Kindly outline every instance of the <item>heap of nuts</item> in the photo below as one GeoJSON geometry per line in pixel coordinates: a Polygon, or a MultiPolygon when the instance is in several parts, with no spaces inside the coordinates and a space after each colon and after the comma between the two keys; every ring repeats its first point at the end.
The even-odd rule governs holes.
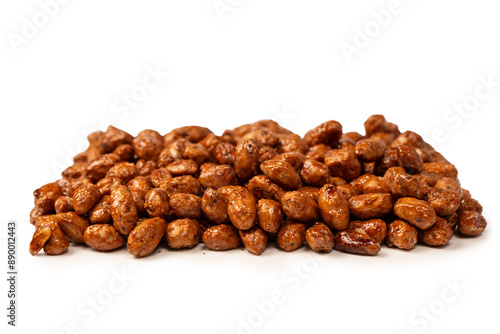
{"type": "Polygon", "coordinates": [[[202,241],[208,249],[220,251],[237,248],[242,243],[250,253],[259,255],[273,239],[284,251],[294,251],[305,243],[315,252],[330,252],[333,248],[345,252],[370,255],[378,254],[384,241],[389,247],[411,250],[418,242],[432,246],[442,246],[448,243],[456,231],[465,236],[477,236],[487,227],[481,206],[459,182],[456,168],[413,131],[401,133],[396,125],[386,121],[383,115],[373,115],[364,123],[365,135],[354,132],[343,133],[341,124],[335,121],[327,121],[310,130],[302,137],[269,120],[243,125],[218,136],[207,128],[196,126],[180,127],[164,135],[152,130],[143,130],[135,137],[110,125],[106,132],[98,131],[88,135],[89,148],[74,157],[74,164],[62,172],[62,178],[34,190],[35,206],[30,215],[30,221],[36,227],[29,251],[33,256],[43,248],[46,254],[62,254],[72,243],[84,243],[96,250],[107,251],[119,248],[126,244],[129,253],[137,257],[149,255],[164,239],[170,249],[190,248],[202,241]]]}

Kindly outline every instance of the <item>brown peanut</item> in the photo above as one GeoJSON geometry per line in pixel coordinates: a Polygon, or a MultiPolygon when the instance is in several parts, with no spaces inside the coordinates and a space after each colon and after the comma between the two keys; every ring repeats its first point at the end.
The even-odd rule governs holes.
{"type": "Polygon", "coordinates": [[[277,233],[280,227],[283,220],[283,214],[280,203],[273,200],[267,199],[261,199],[258,201],[257,208],[258,222],[261,228],[265,231],[271,233],[277,233]]]}
{"type": "Polygon", "coordinates": [[[88,227],[85,231],[83,238],[84,242],[90,247],[96,250],[101,251],[107,251],[119,248],[125,244],[125,237],[119,233],[112,225],[106,224],[96,224],[88,227]]]}
{"type": "Polygon", "coordinates": [[[327,184],[321,188],[318,203],[319,210],[324,222],[335,231],[340,231],[345,230],[348,226],[350,215],[349,205],[343,194],[337,191],[336,187],[330,184],[327,184]]]}
{"type": "Polygon", "coordinates": [[[335,242],[334,246],[336,250],[355,254],[368,255],[375,255],[379,252],[381,248],[379,243],[373,238],[367,234],[356,231],[351,230],[347,230],[338,232],[335,236],[335,242]]]}
{"type": "Polygon", "coordinates": [[[134,228],[136,223],[138,219],[138,215],[135,203],[130,190],[126,186],[118,185],[113,188],[111,192],[111,214],[113,222],[113,225],[119,233],[126,235],[130,234],[134,228]]]}
{"type": "Polygon", "coordinates": [[[200,240],[201,232],[200,225],[198,221],[193,219],[187,218],[179,219],[173,221],[168,224],[166,229],[165,234],[166,239],[169,246],[174,249],[187,248],[191,248],[195,246],[200,240]]]}
{"type": "Polygon", "coordinates": [[[434,210],[431,205],[424,201],[408,197],[400,198],[394,205],[394,213],[400,218],[405,220],[416,227],[420,229],[427,229],[431,227],[435,222],[437,216],[434,210]]]}
{"type": "Polygon", "coordinates": [[[307,222],[317,220],[319,212],[317,203],[312,199],[304,194],[298,191],[292,191],[288,192],[282,197],[281,202],[284,213],[290,218],[298,221],[307,222]]]}
{"type": "Polygon", "coordinates": [[[411,225],[407,222],[401,219],[399,219],[387,225],[387,235],[386,239],[387,245],[391,247],[394,246],[401,249],[408,250],[413,249],[417,242],[418,233],[416,228],[411,225]]]}
{"type": "Polygon", "coordinates": [[[219,251],[234,249],[240,245],[241,241],[238,231],[235,227],[228,225],[223,224],[210,227],[205,231],[202,238],[204,243],[209,249],[219,251]]]}
{"type": "Polygon", "coordinates": [[[191,194],[180,193],[176,193],[170,197],[170,205],[172,209],[175,213],[178,218],[184,218],[199,219],[202,213],[201,204],[201,198],[195,195],[191,194]]]}
{"type": "Polygon", "coordinates": [[[312,250],[316,252],[322,252],[326,253],[331,251],[334,245],[334,234],[330,230],[327,225],[321,223],[317,223],[311,227],[307,229],[305,237],[305,241],[312,250]]]}
{"type": "Polygon", "coordinates": [[[349,208],[352,215],[357,218],[364,220],[383,217],[385,215],[391,212],[393,207],[392,198],[391,194],[371,193],[370,194],[366,194],[354,196],[349,199],[349,208]]]}
{"type": "Polygon", "coordinates": [[[267,245],[268,238],[266,233],[258,226],[254,226],[254,227],[248,230],[239,230],[240,236],[243,243],[248,252],[256,255],[260,255],[265,249],[267,245]]]}
{"type": "Polygon", "coordinates": [[[136,257],[143,257],[152,253],[159,244],[165,233],[166,225],[166,221],[158,217],[146,219],[141,224],[134,228],[132,232],[128,235],[127,242],[127,249],[130,254],[136,257]]]}
{"type": "Polygon", "coordinates": [[[287,251],[293,251],[301,247],[305,240],[306,229],[306,225],[304,223],[297,221],[289,220],[284,223],[279,230],[276,239],[278,246],[287,251]]]}

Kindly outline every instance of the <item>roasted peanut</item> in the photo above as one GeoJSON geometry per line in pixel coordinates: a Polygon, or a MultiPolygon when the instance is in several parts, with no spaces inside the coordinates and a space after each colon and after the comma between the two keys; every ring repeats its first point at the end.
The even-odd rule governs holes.
{"type": "Polygon", "coordinates": [[[360,195],[360,193],[350,184],[346,184],[342,185],[336,186],[337,191],[342,194],[347,201],[349,201],[350,198],[354,196],[360,195]]]}
{"type": "Polygon", "coordinates": [[[342,125],[334,120],[322,123],[314,128],[310,130],[305,134],[304,139],[305,142],[309,147],[320,144],[324,144],[328,145],[332,147],[336,147],[342,134],[342,125]]]}
{"type": "Polygon", "coordinates": [[[380,139],[376,138],[368,138],[370,139],[365,139],[358,141],[355,145],[355,153],[359,160],[366,162],[372,162],[380,160],[384,156],[386,145],[384,141],[380,139]]]}
{"type": "Polygon", "coordinates": [[[462,211],[459,216],[458,227],[458,231],[462,234],[466,236],[476,236],[482,233],[486,227],[487,223],[484,217],[480,213],[473,211],[462,211]]]}
{"type": "Polygon", "coordinates": [[[258,222],[261,228],[265,231],[271,233],[277,233],[280,227],[283,220],[283,214],[280,203],[269,199],[259,199],[257,206],[257,210],[258,222]]]}
{"type": "Polygon", "coordinates": [[[288,192],[282,197],[281,202],[284,213],[291,219],[306,222],[317,220],[319,212],[317,203],[312,199],[304,194],[298,191],[292,191],[288,192]]]}
{"type": "Polygon", "coordinates": [[[65,213],[58,213],[56,216],[58,225],[70,241],[77,243],[83,243],[83,235],[86,229],[89,225],[88,219],[73,212],[69,212],[65,213]]]}
{"type": "Polygon", "coordinates": [[[173,194],[180,193],[184,193],[197,194],[200,192],[201,188],[200,182],[197,179],[190,175],[181,176],[175,177],[168,179],[160,184],[160,188],[166,192],[168,196],[172,196],[173,194]]]}
{"type": "Polygon", "coordinates": [[[111,209],[111,196],[107,195],[101,198],[99,202],[95,205],[88,215],[90,224],[112,224],[111,209]]]}
{"type": "Polygon", "coordinates": [[[35,206],[39,208],[43,215],[54,211],[55,202],[59,197],[63,195],[62,191],[59,185],[55,183],[50,183],[43,186],[33,192],[35,198],[34,202],[35,206]]]}
{"type": "Polygon", "coordinates": [[[183,159],[172,162],[165,167],[165,168],[172,176],[191,175],[195,175],[198,171],[198,164],[192,160],[188,159],[183,159]]]}
{"type": "Polygon", "coordinates": [[[138,219],[137,209],[131,192],[126,186],[118,185],[113,188],[111,192],[111,214],[113,221],[113,225],[117,231],[124,235],[127,235],[132,232],[138,219]]]}
{"type": "Polygon", "coordinates": [[[294,151],[292,152],[288,152],[282,153],[274,157],[272,160],[282,161],[286,161],[287,162],[292,166],[294,170],[298,172],[301,168],[305,160],[305,156],[302,153],[294,151]]]}
{"type": "Polygon", "coordinates": [[[114,149],[112,153],[117,155],[120,159],[120,161],[132,161],[134,158],[135,153],[133,148],[132,145],[128,144],[123,144],[118,146],[114,149]]]}
{"type": "Polygon", "coordinates": [[[34,256],[35,255],[39,253],[39,252],[47,242],[50,238],[52,234],[52,228],[49,226],[43,226],[36,229],[32,238],[29,249],[30,254],[34,256]]]}
{"type": "Polygon", "coordinates": [[[90,184],[84,184],[74,191],[72,204],[74,209],[76,213],[81,215],[85,214],[91,210],[95,204],[99,201],[101,194],[97,186],[90,184]]]}
{"type": "Polygon", "coordinates": [[[417,238],[418,234],[417,229],[402,219],[399,219],[387,225],[387,235],[386,239],[387,245],[391,247],[394,246],[401,249],[409,250],[414,248],[417,242],[417,238]]]}
{"type": "Polygon", "coordinates": [[[307,150],[306,144],[302,138],[296,134],[290,133],[292,134],[287,134],[282,133],[278,134],[280,141],[279,148],[280,146],[280,153],[293,152],[298,152],[303,153],[307,150]]]}
{"type": "Polygon", "coordinates": [[[158,188],[154,188],[149,190],[146,194],[144,199],[145,207],[147,212],[150,217],[164,217],[169,213],[170,209],[169,199],[167,194],[162,189],[158,188]]]}
{"type": "Polygon", "coordinates": [[[420,229],[427,229],[431,227],[435,222],[437,216],[434,210],[431,205],[424,201],[408,197],[400,198],[394,205],[394,213],[399,217],[405,220],[416,227],[420,229]]]}
{"type": "Polygon", "coordinates": [[[255,225],[257,212],[256,201],[254,197],[246,188],[241,188],[243,189],[232,192],[229,196],[227,203],[227,211],[229,218],[235,227],[241,230],[246,230],[250,228],[255,225]]]}
{"type": "Polygon", "coordinates": [[[109,169],[111,169],[114,165],[120,161],[120,157],[118,155],[110,153],[112,154],[105,154],[101,156],[97,159],[91,162],[87,167],[86,175],[92,182],[96,182],[105,176],[109,169]]]}
{"type": "Polygon", "coordinates": [[[334,245],[334,235],[326,225],[322,223],[317,223],[311,227],[307,229],[305,237],[305,241],[312,250],[316,252],[330,252],[334,245]]]}
{"type": "Polygon", "coordinates": [[[351,180],[357,177],[361,174],[361,165],[355,154],[352,150],[346,149],[334,149],[327,152],[324,158],[324,162],[328,167],[332,176],[336,177],[340,177],[346,180],[351,180]]]}
{"type": "Polygon", "coordinates": [[[166,168],[162,167],[163,168],[156,169],[152,171],[150,175],[151,177],[151,181],[154,186],[154,187],[159,188],[161,184],[167,180],[172,178],[172,175],[168,172],[166,168]]]}
{"type": "Polygon", "coordinates": [[[228,165],[217,165],[210,168],[208,168],[202,171],[199,177],[199,181],[202,186],[206,188],[212,188],[217,189],[220,187],[235,184],[236,174],[232,166],[228,165]]]}
{"type": "Polygon", "coordinates": [[[229,221],[229,217],[227,214],[227,202],[222,195],[218,193],[215,189],[211,188],[207,188],[201,200],[201,207],[206,217],[217,224],[225,223],[229,221]]]}
{"type": "Polygon", "coordinates": [[[306,160],[303,165],[300,171],[300,176],[305,184],[312,186],[316,186],[321,187],[325,184],[329,182],[330,174],[329,167],[322,163],[312,160],[306,160]]]}
{"type": "Polygon", "coordinates": [[[116,164],[107,171],[106,176],[106,177],[113,178],[118,178],[122,179],[124,183],[126,183],[130,180],[137,176],[137,168],[135,164],[130,162],[120,162],[116,164]]]}
{"type": "Polygon", "coordinates": [[[387,225],[383,220],[379,219],[369,219],[371,220],[359,221],[351,221],[348,226],[349,230],[361,229],[365,231],[368,235],[372,237],[380,244],[384,241],[387,234],[387,225]]]}
{"type": "Polygon", "coordinates": [[[182,154],[183,157],[187,159],[191,159],[192,160],[199,165],[203,164],[206,161],[210,158],[210,154],[207,149],[203,146],[199,144],[193,143],[187,145],[182,154]]]}
{"type": "Polygon", "coordinates": [[[72,202],[73,201],[71,197],[66,196],[62,196],[58,198],[57,199],[54,205],[56,213],[60,213],[72,211],[74,210],[72,202]]]}
{"type": "Polygon", "coordinates": [[[268,238],[266,233],[258,226],[254,226],[254,227],[248,230],[239,230],[239,234],[244,245],[248,252],[256,255],[260,255],[265,249],[267,245],[268,238]]]}
{"type": "Polygon", "coordinates": [[[45,253],[51,255],[59,255],[65,252],[70,246],[68,238],[66,236],[59,227],[55,227],[52,231],[51,235],[49,239],[45,244],[43,248],[45,253]]]}
{"type": "Polygon", "coordinates": [[[137,174],[140,176],[146,176],[150,175],[153,171],[157,169],[157,166],[156,161],[152,160],[139,159],[136,163],[137,174]]]}
{"type": "Polygon", "coordinates": [[[235,227],[228,225],[223,224],[210,227],[205,231],[202,238],[203,242],[209,249],[219,251],[234,249],[240,245],[241,241],[238,231],[235,227]]]}
{"type": "Polygon", "coordinates": [[[147,177],[139,176],[127,182],[127,186],[130,191],[133,200],[136,207],[137,213],[138,215],[143,216],[147,213],[145,206],[145,197],[148,191],[153,188],[152,184],[147,177]]]}
{"type": "Polygon", "coordinates": [[[163,137],[156,131],[147,129],[138,133],[136,137],[133,139],[132,143],[135,153],[139,158],[149,160],[156,160],[163,148],[163,137]]]}
{"type": "Polygon", "coordinates": [[[123,144],[132,144],[133,137],[130,134],[111,125],[110,125],[100,138],[100,142],[102,146],[107,152],[111,152],[119,146],[123,144]]]}
{"type": "Polygon", "coordinates": [[[364,220],[382,217],[390,212],[393,207],[392,198],[391,194],[371,193],[351,197],[349,200],[349,208],[352,215],[357,218],[364,220]]]}
{"type": "Polygon", "coordinates": [[[123,185],[124,183],[122,179],[116,178],[112,178],[104,177],[96,183],[96,185],[99,190],[101,194],[101,196],[110,195],[112,188],[117,185],[123,185]]]}
{"type": "Polygon", "coordinates": [[[463,195],[461,201],[459,209],[459,212],[468,211],[474,211],[480,214],[482,214],[483,210],[483,208],[480,203],[476,200],[472,198],[470,192],[464,189],[463,191],[463,195]]]}
{"type": "Polygon", "coordinates": [[[273,200],[281,201],[281,198],[285,195],[285,190],[272,181],[270,178],[264,175],[258,175],[249,180],[247,185],[248,189],[255,197],[260,198],[275,199],[273,200]]]}
{"type": "Polygon", "coordinates": [[[324,144],[319,144],[309,148],[309,151],[305,154],[305,159],[317,161],[323,163],[324,161],[324,157],[326,153],[327,152],[333,148],[329,146],[324,144]]]}
{"type": "Polygon", "coordinates": [[[319,199],[320,189],[320,188],[308,186],[304,186],[297,189],[297,191],[298,191],[304,194],[310,198],[317,203],[319,199]]]}
{"type": "Polygon", "coordinates": [[[199,242],[201,234],[200,224],[197,220],[186,218],[182,219],[178,219],[173,221],[168,224],[165,233],[165,237],[169,246],[174,249],[187,248],[192,248],[199,242]]]}
{"type": "Polygon", "coordinates": [[[335,241],[334,248],[339,251],[351,253],[355,254],[370,255],[375,255],[379,252],[381,248],[379,243],[372,237],[367,234],[356,231],[351,230],[339,231],[335,236],[335,241]]]}
{"type": "Polygon", "coordinates": [[[202,211],[201,208],[201,198],[195,195],[191,194],[180,193],[176,193],[170,197],[170,205],[172,209],[175,213],[177,217],[182,218],[200,219],[202,211]]]}
{"type": "Polygon", "coordinates": [[[215,147],[214,152],[214,156],[216,160],[219,164],[223,164],[234,165],[236,147],[233,145],[229,143],[220,143],[215,147]]]}
{"type": "Polygon", "coordinates": [[[415,174],[421,172],[423,168],[423,161],[418,153],[415,148],[403,145],[399,145],[401,146],[397,146],[397,153],[400,166],[404,167],[406,171],[410,174],[415,174]]]}
{"type": "Polygon", "coordinates": [[[430,246],[441,246],[447,244],[451,239],[453,234],[453,230],[444,218],[437,217],[435,224],[431,227],[425,230],[420,230],[418,234],[418,240],[430,246]]]}
{"type": "Polygon", "coordinates": [[[279,138],[277,134],[273,131],[266,128],[262,128],[257,130],[250,132],[244,135],[240,140],[243,141],[253,139],[259,148],[266,146],[275,147],[279,142],[279,138]]]}
{"type": "Polygon", "coordinates": [[[301,247],[305,240],[306,229],[306,225],[302,222],[291,220],[287,220],[281,227],[278,232],[276,241],[277,241],[278,246],[287,251],[293,251],[301,247]]]}
{"type": "Polygon", "coordinates": [[[460,200],[456,193],[451,190],[444,189],[435,187],[429,190],[426,195],[427,201],[432,207],[435,211],[437,215],[442,216],[447,216],[452,214],[456,212],[460,205],[460,200]]]}
{"type": "Polygon", "coordinates": [[[299,174],[295,170],[291,164],[285,161],[273,160],[269,160],[262,163],[260,167],[263,173],[280,186],[286,189],[291,190],[297,189],[301,184],[301,180],[299,174]]]}
{"type": "Polygon", "coordinates": [[[376,177],[367,181],[363,186],[362,191],[364,194],[375,193],[390,193],[391,191],[391,187],[388,181],[382,177],[376,177]]]}
{"type": "Polygon", "coordinates": [[[85,231],[83,238],[84,242],[90,247],[99,251],[107,251],[119,248],[125,244],[125,237],[119,233],[114,227],[108,224],[96,224],[88,227],[85,231]]]}
{"type": "Polygon", "coordinates": [[[127,249],[130,254],[136,257],[143,257],[148,255],[153,252],[160,242],[165,233],[166,225],[166,221],[158,217],[147,219],[132,230],[127,239],[127,249]]]}
{"type": "Polygon", "coordinates": [[[458,176],[458,172],[454,165],[446,162],[429,162],[423,164],[423,169],[420,174],[426,179],[430,186],[434,186],[440,179],[444,177],[455,178],[458,176]]]}
{"type": "Polygon", "coordinates": [[[394,198],[409,197],[413,197],[419,199],[423,199],[426,192],[426,187],[420,180],[416,175],[411,175],[404,173],[399,173],[393,176],[393,180],[391,183],[391,192],[394,198]]]}
{"type": "Polygon", "coordinates": [[[265,161],[270,160],[277,156],[278,154],[278,152],[273,148],[269,146],[263,146],[261,147],[260,147],[258,152],[259,154],[259,164],[260,164],[265,161]]]}
{"type": "Polygon", "coordinates": [[[319,209],[324,222],[335,231],[341,231],[346,229],[348,225],[350,216],[349,204],[342,194],[332,184],[327,184],[321,188],[318,203],[319,209]]]}
{"type": "Polygon", "coordinates": [[[456,194],[459,200],[461,200],[463,192],[460,183],[457,179],[446,177],[442,177],[435,185],[436,188],[440,188],[452,191],[456,194]]]}

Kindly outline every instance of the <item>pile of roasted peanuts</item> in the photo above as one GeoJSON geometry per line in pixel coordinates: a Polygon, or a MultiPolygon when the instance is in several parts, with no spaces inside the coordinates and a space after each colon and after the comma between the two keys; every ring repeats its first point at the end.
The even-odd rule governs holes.
{"type": "Polygon", "coordinates": [[[390,247],[411,250],[418,242],[432,246],[442,246],[449,242],[456,230],[464,236],[478,236],[486,227],[481,205],[459,184],[457,169],[413,131],[401,133],[396,125],[386,121],[383,115],[373,115],[364,123],[365,135],[354,132],[343,133],[341,124],[335,121],[322,123],[301,137],[269,120],[243,125],[218,136],[207,128],[195,126],[177,128],[163,136],[154,130],[143,130],[135,137],[110,125],[106,132],[98,131],[88,135],[89,148],[74,157],[74,164],[63,171],[61,180],[45,185],[34,191],[35,206],[30,215],[30,222],[36,227],[29,251],[33,256],[43,248],[46,254],[63,254],[72,243],[84,243],[98,251],[109,251],[127,245],[128,252],[137,257],[149,255],[164,239],[170,249],[191,248],[201,241],[208,249],[220,251],[238,248],[241,242],[250,253],[260,255],[272,239],[285,251],[294,251],[305,243],[315,252],[329,252],[333,249],[350,253],[376,255],[384,242],[390,247]]]}

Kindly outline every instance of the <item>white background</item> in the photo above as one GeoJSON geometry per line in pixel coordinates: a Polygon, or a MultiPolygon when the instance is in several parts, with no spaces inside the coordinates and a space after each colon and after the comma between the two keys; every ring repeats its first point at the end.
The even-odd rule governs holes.
{"type": "Polygon", "coordinates": [[[112,333],[120,332],[207,333],[364,333],[492,333],[498,330],[499,299],[498,238],[494,234],[498,217],[497,171],[498,161],[498,113],[500,105],[499,3],[492,1],[400,1],[399,10],[381,29],[370,12],[388,9],[389,1],[303,1],[223,0],[231,8],[220,16],[211,1],[68,1],[51,18],[16,47],[10,41],[26,32],[26,20],[43,24],[40,3],[31,1],[2,1],[0,8],[0,94],[2,158],[2,182],[0,219],[2,226],[1,267],[6,269],[5,225],[10,218],[18,221],[18,328],[6,326],[6,280],[1,283],[2,326],[10,333],[112,333]],[[62,256],[29,256],[28,245],[33,229],[28,220],[34,189],[59,177],[57,168],[68,163],[67,158],[82,149],[87,133],[111,123],[134,134],[147,127],[165,133],[180,125],[205,125],[219,134],[225,129],[264,118],[272,118],[300,134],[329,118],[342,122],[345,131],[363,131],[362,122],[372,113],[383,113],[403,130],[413,129],[429,140],[458,167],[462,183],[484,206],[488,227],[481,237],[470,239],[456,237],[443,249],[419,246],[410,253],[384,247],[377,257],[365,257],[333,252],[318,258],[306,247],[289,254],[270,246],[259,258],[239,249],[215,254],[200,246],[190,251],[163,251],[137,261],[123,249],[112,253],[99,253],[78,245],[62,256]],[[139,89],[150,68],[169,73],[162,82],[131,110],[117,109],[122,95],[139,89]],[[340,47],[347,44],[359,46],[348,62],[340,47]],[[372,36],[362,45],[358,31],[368,27],[372,36]],[[449,109],[466,102],[470,111],[461,114],[449,109]],[[113,280],[117,272],[131,276],[122,285],[113,280]],[[99,311],[89,312],[91,298],[97,298],[99,311]],[[489,78],[497,84],[488,91],[481,81],[489,78]],[[268,299],[281,293],[280,303],[269,306],[268,299]],[[458,293],[447,289],[449,284],[459,284],[458,293]],[[255,303],[266,304],[267,311],[260,311],[255,303]],[[430,308],[427,320],[421,313],[430,308]]]}

